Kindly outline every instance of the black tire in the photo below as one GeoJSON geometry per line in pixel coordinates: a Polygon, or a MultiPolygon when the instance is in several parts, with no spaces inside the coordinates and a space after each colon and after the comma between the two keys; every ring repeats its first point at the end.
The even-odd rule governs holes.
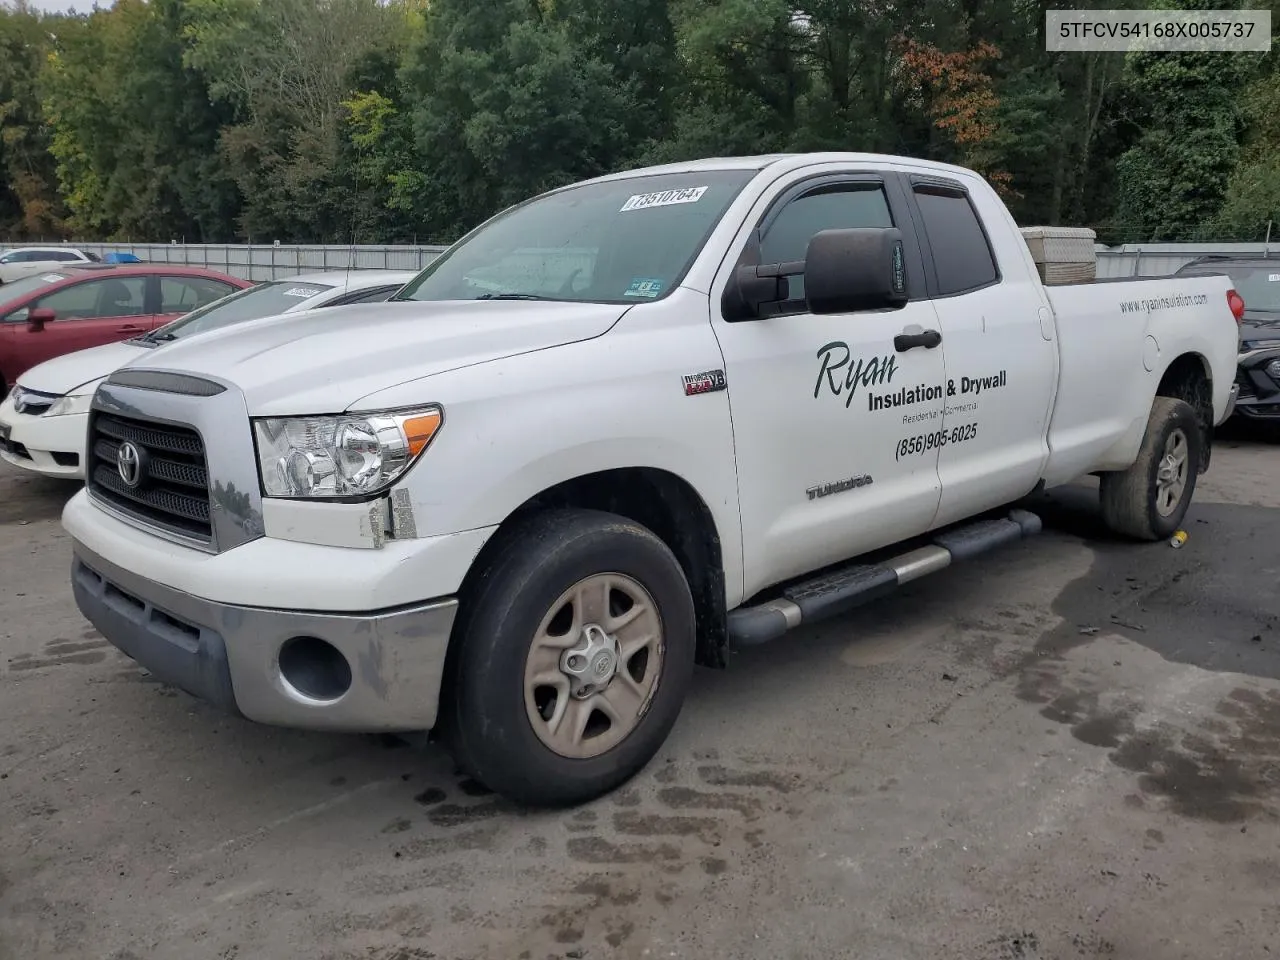
{"type": "Polygon", "coordinates": [[[662,745],[677,719],[692,678],[695,648],[695,611],[687,579],[671,550],[648,529],[619,515],[572,508],[536,514],[505,533],[464,595],[452,640],[451,665],[441,711],[443,741],[466,772],[493,791],[530,806],[563,806],[586,802],[614,789],[642,770],[662,745]],[[639,583],[653,599],[660,621],[664,644],[655,689],[635,728],[602,755],[584,759],[564,757],[542,743],[526,711],[525,666],[538,627],[564,592],[586,578],[603,573],[621,573],[639,583]]]}
{"type": "Polygon", "coordinates": [[[1100,497],[1103,519],[1111,530],[1122,535],[1149,541],[1169,538],[1179,530],[1192,499],[1204,454],[1204,440],[1202,430],[1193,408],[1182,400],[1156,396],[1137,459],[1127,470],[1102,474],[1100,484],[1100,497]],[[1181,494],[1170,510],[1162,514],[1158,502],[1158,476],[1162,460],[1171,437],[1180,430],[1185,438],[1187,449],[1186,478],[1181,494]]]}

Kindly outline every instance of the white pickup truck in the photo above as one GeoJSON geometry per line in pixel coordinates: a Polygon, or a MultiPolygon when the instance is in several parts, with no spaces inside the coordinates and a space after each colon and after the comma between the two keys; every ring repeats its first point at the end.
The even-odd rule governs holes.
{"type": "Polygon", "coordinates": [[[86,485],[63,513],[74,547],[73,590],[80,609],[105,637],[162,679],[257,722],[337,731],[436,731],[464,768],[495,791],[531,804],[579,803],[618,786],[651,760],[675,722],[696,664],[723,667],[733,646],[760,643],[1039,528],[1038,517],[1010,506],[1034,491],[1098,473],[1103,516],[1115,530],[1148,541],[1175,533],[1209,457],[1212,429],[1231,413],[1240,303],[1223,276],[1044,286],[1013,218],[984,179],[964,168],[873,154],[807,154],[707,160],[615,174],[550,192],[502,212],[459,241],[388,302],[268,320],[163,346],[111,375],[93,396],[86,485]]]}

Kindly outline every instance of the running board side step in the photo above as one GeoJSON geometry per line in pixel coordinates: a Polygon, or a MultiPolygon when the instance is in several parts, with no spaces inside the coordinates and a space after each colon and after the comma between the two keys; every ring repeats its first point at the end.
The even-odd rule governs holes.
{"type": "Polygon", "coordinates": [[[888,594],[901,585],[947,567],[954,561],[971,558],[1002,545],[1030,537],[1042,530],[1041,518],[1029,512],[1014,509],[1004,518],[988,519],[936,535],[931,544],[878,563],[850,565],[786,588],[778,598],[757,605],[740,607],[727,614],[730,643],[735,646],[755,646],[780,637],[797,626],[844,614],[862,604],[888,594]]]}

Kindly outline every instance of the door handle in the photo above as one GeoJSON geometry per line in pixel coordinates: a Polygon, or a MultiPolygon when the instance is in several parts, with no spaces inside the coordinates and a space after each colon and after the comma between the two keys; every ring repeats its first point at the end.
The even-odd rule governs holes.
{"type": "Polygon", "coordinates": [[[936,330],[923,330],[918,332],[904,332],[894,336],[894,344],[896,352],[905,352],[916,347],[924,347],[929,350],[937,347],[942,341],[941,333],[936,330]]]}
{"type": "Polygon", "coordinates": [[[126,325],[122,325],[119,329],[122,331],[141,331],[145,328],[139,325],[128,324],[126,325]]]}

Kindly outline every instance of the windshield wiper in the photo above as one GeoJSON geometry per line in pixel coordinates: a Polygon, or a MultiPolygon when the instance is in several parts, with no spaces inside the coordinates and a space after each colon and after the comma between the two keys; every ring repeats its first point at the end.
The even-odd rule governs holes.
{"type": "Polygon", "coordinates": [[[540,295],[516,293],[485,293],[473,299],[480,300],[518,300],[541,301],[551,301],[560,302],[558,298],[540,295]]]}
{"type": "Polygon", "coordinates": [[[174,333],[153,331],[143,335],[140,339],[144,341],[155,343],[175,341],[178,338],[174,333]]]}

